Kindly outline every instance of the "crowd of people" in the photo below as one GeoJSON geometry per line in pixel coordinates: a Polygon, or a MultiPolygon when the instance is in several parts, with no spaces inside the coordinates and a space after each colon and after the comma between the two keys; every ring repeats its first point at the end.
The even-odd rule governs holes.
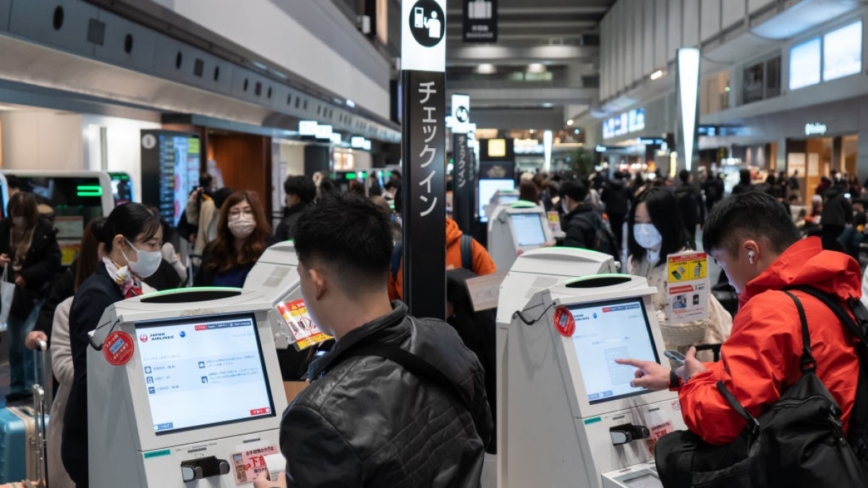
{"type": "MultiPolygon", "coordinates": [[[[291,486],[352,483],[360,479],[381,480],[412,474],[402,471],[378,470],[357,461],[359,452],[404,451],[414,440],[379,439],[351,421],[373,406],[361,406],[350,412],[316,402],[316,392],[325,389],[351,397],[377,377],[377,391],[389,398],[415,398],[414,403],[445,411],[444,394],[417,381],[388,375],[382,358],[350,358],[357,344],[378,337],[427,360],[454,378],[473,378],[461,393],[470,410],[458,414],[452,436],[465,436],[457,452],[441,452],[434,443],[416,446],[430,461],[421,472],[457,462],[453,486],[472,486],[481,469],[481,453],[492,450],[495,370],[493,341],[494,313],[475,313],[463,282],[472,277],[496,273],[496,266],[483,245],[461,230],[452,218],[446,220],[447,325],[428,320],[423,328],[399,302],[403,292],[400,174],[395,173],[384,185],[356,183],[342,192],[326,177],[289,176],[284,183],[286,198],[283,216],[274,232],[257,193],[213,188],[213,179],[204,174],[176,229],[162,219],[157,209],[132,202],[114,209],[109,216],[87,222],[78,256],[69,267],[62,267],[56,231],[32,194],[21,191],[10,198],[8,218],[0,222],[0,264],[5,282],[15,285],[6,320],[10,331],[11,403],[28,399],[33,381],[32,355],[25,351],[49,341],[54,376],[59,386],[51,412],[48,453],[52,487],[85,487],[88,479],[86,350],[103,311],[115,302],[155,290],[171,289],[187,285],[241,287],[253,266],[271,243],[293,239],[298,254],[302,294],[318,326],[339,340],[332,351],[311,366],[313,384],[283,419],[283,437],[319,441],[283,443],[282,451],[288,460],[291,486]],[[195,260],[184,264],[179,250],[186,245],[195,260]],[[335,470],[308,469],[307,465],[321,466],[325,456],[335,470]]],[[[585,178],[567,174],[524,174],[519,181],[520,198],[561,214],[562,235],[548,245],[585,248],[612,254],[628,273],[645,278],[659,292],[651,299],[667,348],[679,350],[695,360],[695,344],[728,344],[730,348],[751,348],[744,333],[734,342],[733,312],[710,296],[708,320],[674,324],[667,294],[666,257],[697,248],[698,231],[703,231],[704,247],[723,267],[723,276],[743,297],[784,285],[772,281],[761,287],[751,280],[776,272],[779,258],[790,262],[819,249],[850,252],[857,261],[868,218],[863,188],[838,172],[822,182],[813,197],[811,209],[796,209],[799,178],[771,177],[756,185],[746,170],[727,199],[721,175],[683,171],[674,178],[595,174],[585,178]],[[728,226],[748,229],[738,235],[748,261],[744,264],[733,257],[728,226]],[[750,206],[784,222],[766,225],[743,216],[750,206]],[[822,237],[796,245],[795,239],[812,236],[822,237]]],[[[651,364],[628,362],[641,370],[642,384],[657,389],[663,373],[651,364]]],[[[402,430],[415,421],[409,415],[382,419],[377,429],[402,430]]],[[[708,436],[719,441],[730,439],[734,426],[723,425],[708,436]]],[[[757,320],[755,312],[739,311],[737,321],[757,320]]],[[[713,378],[732,373],[714,370],[713,378]]],[[[423,427],[433,432],[446,424],[423,427]]]]}

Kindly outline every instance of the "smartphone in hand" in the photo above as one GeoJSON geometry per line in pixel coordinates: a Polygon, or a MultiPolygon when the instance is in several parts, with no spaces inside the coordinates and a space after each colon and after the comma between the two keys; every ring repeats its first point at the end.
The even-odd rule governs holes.
{"type": "Polygon", "coordinates": [[[674,362],[679,366],[683,366],[685,363],[685,356],[679,352],[671,350],[665,350],[664,355],[669,359],[674,362]]]}

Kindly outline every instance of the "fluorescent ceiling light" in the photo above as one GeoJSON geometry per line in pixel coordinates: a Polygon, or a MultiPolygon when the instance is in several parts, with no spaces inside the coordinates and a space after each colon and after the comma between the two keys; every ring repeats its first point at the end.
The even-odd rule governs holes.
{"type": "Polygon", "coordinates": [[[691,171],[694,148],[694,138],[696,131],[698,96],[700,57],[699,49],[691,48],[682,48],[677,51],[678,85],[682,123],[685,155],[686,169],[691,171]]]}
{"type": "Polygon", "coordinates": [[[532,63],[528,65],[527,72],[530,73],[545,73],[547,70],[546,66],[540,63],[532,63]]]}
{"type": "Polygon", "coordinates": [[[348,107],[355,108],[356,106],[355,102],[353,100],[349,99],[347,99],[346,102],[345,102],[348,107]]]}
{"type": "Polygon", "coordinates": [[[570,120],[566,120],[568,121],[566,122],[568,126],[572,126],[574,124],[574,120],[572,119],[568,119],[570,120]]]}
{"type": "Polygon", "coordinates": [[[482,74],[492,74],[496,73],[496,68],[493,64],[489,63],[484,63],[477,66],[477,73],[482,74]]]}
{"type": "Polygon", "coordinates": [[[664,76],[664,72],[661,70],[657,70],[650,75],[650,79],[652,80],[656,80],[661,78],[664,76]]]}
{"type": "Polygon", "coordinates": [[[545,108],[550,108],[554,106],[552,105],[554,104],[546,102],[548,103],[544,103],[541,105],[545,108]]]}

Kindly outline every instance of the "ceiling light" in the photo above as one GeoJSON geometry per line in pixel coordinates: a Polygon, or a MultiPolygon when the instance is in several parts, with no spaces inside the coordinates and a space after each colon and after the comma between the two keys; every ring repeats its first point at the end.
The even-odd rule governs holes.
{"type": "Polygon", "coordinates": [[[572,119],[568,119],[566,123],[568,126],[572,126],[574,124],[574,120],[572,119]]]}
{"type": "Polygon", "coordinates": [[[652,80],[656,80],[661,78],[664,76],[664,72],[661,70],[657,70],[650,75],[650,79],[652,80]]]}
{"type": "Polygon", "coordinates": [[[531,129],[529,130],[530,134],[534,134],[535,132],[535,130],[533,129],[531,129]]]}
{"type": "Polygon", "coordinates": [[[527,72],[530,73],[544,73],[547,71],[546,66],[540,63],[532,63],[528,65],[527,72]]]}
{"type": "Polygon", "coordinates": [[[731,88],[728,86],[725,87],[725,92],[728,92],[726,93],[730,92],[731,88]]]}
{"type": "Polygon", "coordinates": [[[580,129],[576,129],[575,128],[574,133],[578,135],[579,133],[580,135],[580,129]]]}
{"type": "Polygon", "coordinates": [[[477,73],[482,74],[492,74],[496,73],[496,67],[492,64],[488,63],[484,63],[477,66],[477,73]]]}
{"type": "Polygon", "coordinates": [[[553,107],[553,104],[551,103],[544,103],[541,105],[545,108],[549,108],[553,107]]]}

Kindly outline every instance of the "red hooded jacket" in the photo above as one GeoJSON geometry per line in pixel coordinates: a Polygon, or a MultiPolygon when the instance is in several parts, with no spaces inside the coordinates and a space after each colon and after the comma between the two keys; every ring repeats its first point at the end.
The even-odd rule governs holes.
{"type": "MultiPolygon", "coordinates": [[[[716,382],[720,379],[752,416],[759,416],[778,401],[783,391],[801,378],[799,362],[803,348],[799,316],[793,300],[780,290],[794,285],[809,285],[844,299],[861,297],[861,274],[859,264],[846,254],[822,250],[820,239],[813,237],[796,242],[761,274],[747,285],[740,297],[740,309],[733,323],[731,336],[722,346],[721,362],[705,364],[708,371],[696,375],[679,390],[683,417],[688,428],[711,444],[719,445],[732,442],[746,426],[745,421],[735,413],[716,388],[716,382]]],[[[817,364],[816,372],[843,411],[842,419],[846,430],[854,403],[858,379],[859,363],[854,346],[856,341],[837,319],[833,312],[818,300],[803,293],[794,292],[805,308],[812,345],[812,352],[817,364]]]]}

